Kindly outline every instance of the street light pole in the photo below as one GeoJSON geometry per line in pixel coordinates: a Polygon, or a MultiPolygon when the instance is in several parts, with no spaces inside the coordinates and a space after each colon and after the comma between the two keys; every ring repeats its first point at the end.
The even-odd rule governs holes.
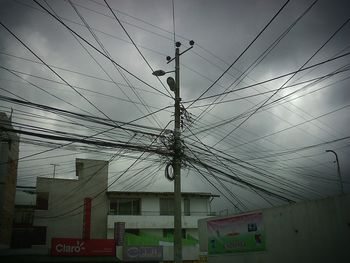
{"type": "Polygon", "coordinates": [[[182,262],[182,236],[181,199],[181,154],[180,131],[180,87],[180,82],[179,61],[180,51],[179,53],[180,42],[176,42],[175,59],[175,91],[174,89],[175,97],[175,111],[174,140],[174,156],[173,160],[174,178],[174,262],[177,263],[182,262]]]}
{"type": "Polygon", "coordinates": [[[337,171],[339,179],[341,191],[341,194],[344,194],[343,186],[343,182],[342,181],[340,167],[338,157],[336,152],[332,150],[326,150],[326,152],[330,152],[334,154],[336,159],[337,167],[337,171]]]}
{"type": "MultiPolygon", "coordinates": [[[[180,126],[181,128],[181,109],[180,104],[181,100],[180,95],[180,56],[192,48],[193,48],[194,42],[192,39],[189,43],[191,46],[181,53],[179,49],[181,43],[176,41],[175,58],[167,57],[168,63],[175,60],[175,80],[171,77],[167,77],[167,82],[169,86],[171,91],[175,92],[175,109],[174,116],[175,114],[174,135],[174,154],[172,164],[174,175],[174,243],[174,263],[182,263],[182,212],[181,185],[181,167],[182,149],[180,136],[181,134],[180,126]]],[[[157,77],[162,76],[173,71],[156,70],[152,74],[157,77]]]]}

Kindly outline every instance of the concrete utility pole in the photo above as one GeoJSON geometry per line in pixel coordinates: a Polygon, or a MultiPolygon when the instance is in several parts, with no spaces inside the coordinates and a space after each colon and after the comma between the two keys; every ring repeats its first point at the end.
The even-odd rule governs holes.
{"type": "Polygon", "coordinates": [[[336,152],[332,150],[326,150],[326,152],[330,152],[334,154],[336,159],[337,169],[337,171],[339,179],[340,184],[341,194],[344,194],[343,186],[343,182],[342,181],[340,167],[338,157],[336,152]]]}
{"type": "MultiPolygon", "coordinates": [[[[175,92],[175,107],[174,142],[174,153],[173,160],[172,164],[174,173],[174,263],[182,263],[182,209],[181,202],[182,204],[181,193],[181,167],[182,149],[180,136],[181,134],[180,126],[181,128],[181,115],[180,104],[181,100],[180,95],[180,56],[192,48],[195,42],[191,40],[189,43],[191,46],[181,53],[179,49],[182,43],[176,41],[175,58],[167,57],[168,63],[169,63],[175,59],[175,81],[172,77],[167,77],[167,82],[169,86],[171,91],[175,92]]],[[[170,71],[166,72],[162,70],[157,70],[152,73],[153,75],[158,76],[162,76],[166,74],[174,71],[170,71]]]]}
{"type": "Polygon", "coordinates": [[[174,263],[182,262],[182,221],[181,196],[181,157],[180,126],[180,90],[179,86],[180,86],[179,58],[180,54],[179,52],[180,42],[176,42],[175,59],[175,118],[174,141],[174,155],[173,160],[174,182],[174,263]]]}

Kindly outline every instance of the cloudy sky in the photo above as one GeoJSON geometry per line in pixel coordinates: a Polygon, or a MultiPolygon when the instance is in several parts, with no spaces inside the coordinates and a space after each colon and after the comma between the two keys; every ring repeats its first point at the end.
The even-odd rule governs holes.
{"type": "MultiPolygon", "coordinates": [[[[166,85],[166,76],[158,79],[151,74],[153,69],[174,70],[174,62],[167,64],[166,56],[174,56],[174,39],[181,42],[180,52],[190,47],[189,40],[194,40],[195,46],[180,57],[180,95],[187,112],[182,133],[185,154],[182,172],[183,191],[207,191],[220,194],[222,198],[214,203],[215,209],[246,210],[282,204],[284,200],[268,194],[274,193],[295,201],[320,198],[341,193],[334,154],[324,151],[331,148],[338,154],[344,190],[350,192],[349,158],[350,106],[349,76],[350,28],[349,2],[345,0],[329,1],[294,0],[289,2],[277,0],[224,1],[200,0],[113,0],[107,1],[114,13],[101,0],[37,1],[0,1],[0,102],[1,110],[9,115],[12,107],[14,128],[24,131],[78,138],[92,135],[112,128],[87,119],[86,115],[104,118],[108,124],[130,122],[138,126],[124,125],[134,131],[122,131],[117,128],[89,139],[141,146],[145,149],[163,149],[170,145],[170,134],[165,132],[162,141],[154,136],[167,129],[173,130],[173,94],[166,85]],[[81,119],[46,111],[30,102],[85,115],[81,119]],[[237,177],[252,185],[237,183],[237,177]],[[253,186],[259,187],[270,192],[261,191],[253,186]]],[[[35,185],[36,176],[52,176],[55,164],[55,176],[74,178],[74,158],[92,158],[112,161],[109,168],[111,189],[126,190],[172,191],[172,183],[164,179],[164,168],[170,159],[158,154],[77,143],[64,146],[68,141],[54,141],[21,134],[18,185],[35,185]]]]}

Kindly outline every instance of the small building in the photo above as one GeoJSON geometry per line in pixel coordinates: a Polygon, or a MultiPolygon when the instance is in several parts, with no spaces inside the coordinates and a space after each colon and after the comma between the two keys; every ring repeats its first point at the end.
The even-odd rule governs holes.
{"type": "Polygon", "coordinates": [[[14,213],[15,195],[16,189],[17,173],[19,150],[19,136],[9,130],[13,130],[11,123],[11,118],[4,113],[0,112],[0,248],[9,248],[11,242],[12,226],[14,213]]]}
{"type": "Polygon", "coordinates": [[[34,217],[34,224],[35,246],[50,249],[52,238],[82,238],[83,231],[84,198],[93,198],[93,203],[91,221],[91,239],[106,239],[107,235],[107,224],[108,202],[106,194],[108,181],[108,162],[99,160],[76,159],[76,178],[72,179],[54,178],[38,177],[36,187],[36,207],[34,217]]]}
{"type": "MultiPolygon", "coordinates": [[[[81,159],[76,159],[76,179],[46,178],[38,177],[36,189],[37,198],[33,228],[36,237],[34,247],[39,248],[50,249],[52,238],[83,238],[84,210],[84,198],[92,198],[91,219],[91,239],[115,239],[115,226],[117,222],[124,223],[125,230],[124,239],[124,246],[160,246],[165,247],[163,254],[165,260],[172,260],[173,238],[174,219],[173,215],[174,207],[173,192],[140,192],[108,191],[108,162],[95,160],[81,159]]],[[[192,193],[182,193],[182,205],[183,209],[182,224],[184,260],[194,260],[198,259],[199,248],[198,243],[198,220],[212,215],[210,204],[213,198],[217,196],[209,193],[192,193]]]]}

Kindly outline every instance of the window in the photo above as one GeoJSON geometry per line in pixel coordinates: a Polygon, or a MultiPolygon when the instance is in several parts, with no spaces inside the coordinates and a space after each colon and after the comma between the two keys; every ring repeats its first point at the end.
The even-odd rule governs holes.
{"type": "Polygon", "coordinates": [[[33,210],[28,208],[28,209],[23,208],[23,209],[16,208],[14,215],[14,224],[19,225],[32,225],[33,222],[34,212],[33,210]]]}
{"type": "Polygon", "coordinates": [[[49,193],[47,192],[37,192],[36,199],[36,209],[41,210],[48,210],[48,203],[49,193]]]}
{"type": "Polygon", "coordinates": [[[84,164],[83,162],[77,161],[76,164],[76,177],[79,177],[81,174],[84,168],[84,164]]]}
{"type": "Polygon", "coordinates": [[[172,198],[160,198],[160,215],[174,215],[174,199],[172,198]]]}
{"type": "Polygon", "coordinates": [[[186,198],[184,200],[184,215],[186,216],[190,216],[190,199],[186,198]]]}
{"type": "Polygon", "coordinates": [[[33,231],[33,245],[45,245],[46,243],[46,226],[34,226],[33,231]]]}
{"type": "Polygon", "coordinates": [[[111,214],[122,215],[140,215],[141,213],[140,199],[119,199],[110,202],[110,212],[111,214]]]}

